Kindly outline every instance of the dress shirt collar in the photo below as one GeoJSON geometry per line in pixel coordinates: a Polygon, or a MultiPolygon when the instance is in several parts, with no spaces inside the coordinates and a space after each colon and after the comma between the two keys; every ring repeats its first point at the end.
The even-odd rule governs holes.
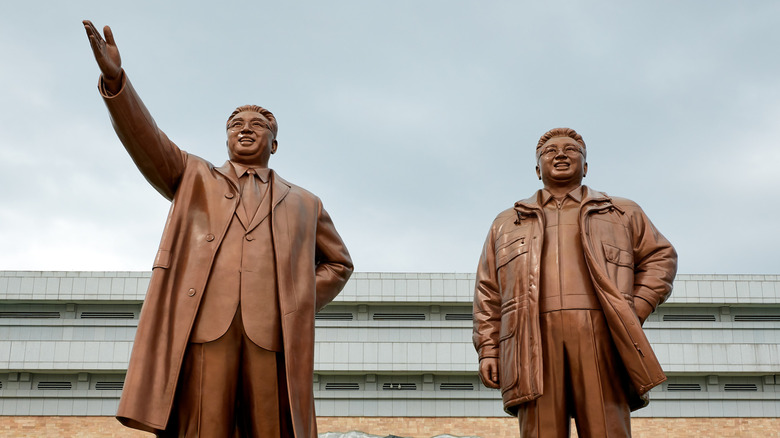
{"type": "MultiPolygon", "coordinates": [[[[564,198],[570,198],[577,203],[581,203],[583,189],[581,185],[568,193],[564,198]]],[[[550,201],[555,199],[551,193],[546,189],[541,189],[541,205],[545,205],[550,201]]]]}
{"type": "MultiPolygon", "coordinates": [[[[267,183],[269,179],[270,175],[271,169],[267,168],[260,168],[256,167],[252,169],[254,169],[257,176],[263,183],[267,183]]],[[[232,165],[237,177],[240,179],[246,172],[251,166],[246,166],[236,162],[230,161],[231,165],[232,165]]]]}

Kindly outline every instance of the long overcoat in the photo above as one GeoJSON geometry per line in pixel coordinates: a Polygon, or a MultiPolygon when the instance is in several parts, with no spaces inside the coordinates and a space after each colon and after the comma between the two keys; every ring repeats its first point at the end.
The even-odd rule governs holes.
{"type": "MultiPolygon", "coordinates": [[[[153,432],[165,429],[171,412],[183,358],[214,259],[238,204],[239,190],[235,175],[228,163],[219,168],[200,158],[182,151],[159,130],[130,83],[125,78],[121,91],[113,96],[100,88],[117,134],[138,167],[151,185],[172,202],[141,314],[117,417],[126,426],[153,432]]],[[[352,263],[347,250],[318,198],[272,173],[272,231],[288,388],[295,437],[313,438],[317,436],[312,383],[314,346],[314,315],[340,292],[352,272],[352,263]]]]}
{"type": "MultiPolygon", "coordinates": [[[[666,377],[642,329],[634,304],[637,299],[646,300],[654,309],[669,297],[676,272],[677,255],[672,245],[654,226],[637,204],[627,199],[612,197],[584,186],[579,218],[580,233],[585,258],[592,282],[608,324],[612,339],[631,381],[631,388],[626,388],[631,410],[645,406],[648,400],[643,395],[653,387],[665,381],[666,377]]],[[[544,214],[539,202],[540,191],[535,196],[516,203],[514,207],[499,214],[491,226],[478,267],[475,288],[473,342],[480,358],[498,358],[500,385],[505,411],[516,416],[518,405],[538,398],[543,392],[542,359],[539,314],[539,290],[540,266],[545,225],[544,214]]]]}

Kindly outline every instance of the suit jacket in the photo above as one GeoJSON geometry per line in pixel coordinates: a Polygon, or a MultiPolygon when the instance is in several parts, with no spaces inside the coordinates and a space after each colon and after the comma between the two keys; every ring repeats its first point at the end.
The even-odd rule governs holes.
{"type": "MultiPolygon", "coordinates": [[[[123,74],[123,87],[113,96],[100,88],[118,136],[139,169],[154,188],[172,202],[158,252],[154,262],[152,275],[140,319],[117,416],[124,425],[152,432],[166,428],[171,411],[183,357],[209,278],[215,258],[237,208],[239,188],[236,180],[207,161],[182,151],[158,128],[130,83],[123,74]]],[[[332,300],[343,288],[353,269],[350,257],[328,214],[317,197],[273,174],[270,216],[288,388],[295,437],[313,438],[317,437],[312,384],[314,347],[314,314],[332,300]]]]}
{"type": "MultiPolygon", "coordinates": [[[[274,246],[270,216],[273,190],[269,190],[253,216],[247,214],[240,202],[224,236],[212,264],[210,277],[190,337],[190,342],[204,343],[214,341],[226,333],[240,304],[244,331],[254,344],[271,351],[282,351],[281,323],[274,257],[274,246]]],[[[229,161],[215,170],[237,184],[236,173],[229,161]]],[[[212,233],[210,238],[217,239],[212,233]]],[[[269,179],[268,185],[274,185],[269,179]]]]}

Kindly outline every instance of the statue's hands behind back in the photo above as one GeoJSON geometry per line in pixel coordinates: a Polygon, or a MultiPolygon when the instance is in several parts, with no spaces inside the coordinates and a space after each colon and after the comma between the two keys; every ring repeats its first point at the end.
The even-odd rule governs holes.
{"type": "Polygon", "coordinates": [[[119,92],[121,85],[121,77],[122,73],[121,58],[111,30],[109,26],[104,27],[105,40],[90,20],[84,20],[83,23],[93,51],[94,56],[97,62],[103,76],[103,82],[107,91],[113,94],[119,92]]]}

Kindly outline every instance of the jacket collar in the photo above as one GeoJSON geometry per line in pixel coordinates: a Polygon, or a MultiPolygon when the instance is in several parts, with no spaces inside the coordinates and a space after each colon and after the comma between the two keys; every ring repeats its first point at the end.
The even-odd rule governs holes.
{"type": "MultiPolygon", "coordinates": [[[[526,216],[536,214],[541,211],[543,203],[544,195],[543,190],[539,189],[535,194],[528,198],[516,202],[514,207],[520,216],[526,216]]],[[[594,190],[583,184],[582,189],[582,207],[592,204],[597,204],[601,206],[612,206],[612,200],[606,193],[594,190]]]]}

